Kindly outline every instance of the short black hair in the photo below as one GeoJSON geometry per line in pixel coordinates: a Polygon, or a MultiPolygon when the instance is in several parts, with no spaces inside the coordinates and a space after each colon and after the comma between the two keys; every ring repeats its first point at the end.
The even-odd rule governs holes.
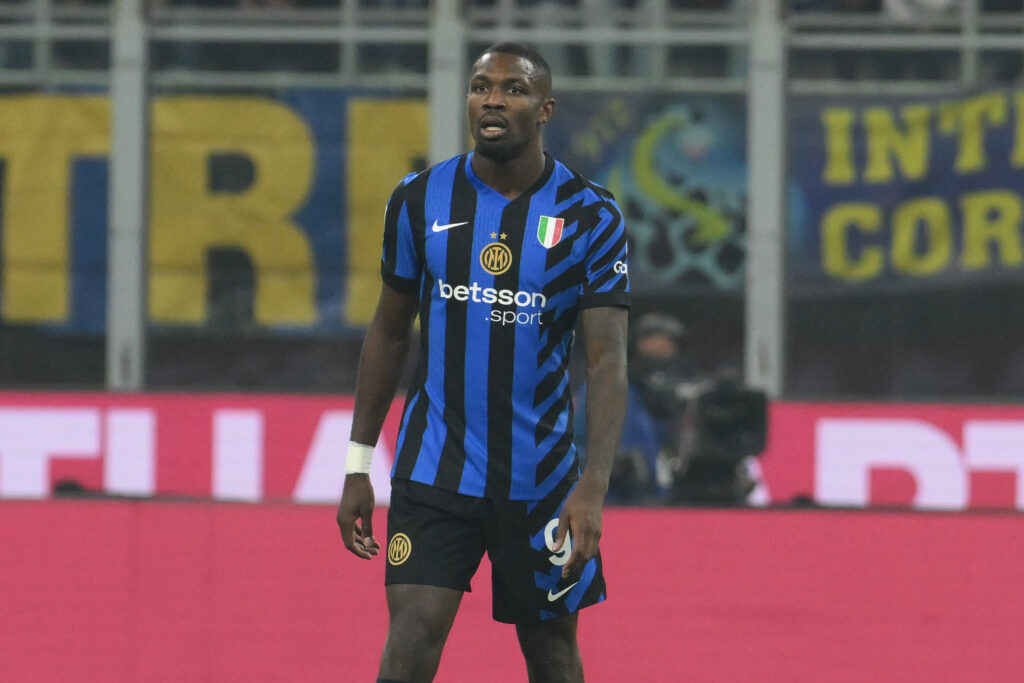
{"type": "Polygon", "coordinates": [[[485,54],[507,54],[523,58],[530,62],[539,71],[535,80],[545,81],[549,91],[551,87],[552,76],[549,64],[540,52],[531,46],[521,43],[509,41],[504,41],[493,44],[480,53],[474,63],[478,62],[485,54]]]}

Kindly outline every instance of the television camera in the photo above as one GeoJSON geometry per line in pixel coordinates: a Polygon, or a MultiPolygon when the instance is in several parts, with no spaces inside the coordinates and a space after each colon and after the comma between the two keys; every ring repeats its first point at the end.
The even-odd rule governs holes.
{"type": "Polygon", "coordinates": [[[748,466],[748,458],[759,456],[765,448],[767,436],[767,398],[764,392],[746,387],[730,380],[710,380],[702,382],[675,384],[674,399],[680,415],[674,447],[668,458],[671,481],[668,502],[681,504],[742,505],[756,485],[748,466]]]}

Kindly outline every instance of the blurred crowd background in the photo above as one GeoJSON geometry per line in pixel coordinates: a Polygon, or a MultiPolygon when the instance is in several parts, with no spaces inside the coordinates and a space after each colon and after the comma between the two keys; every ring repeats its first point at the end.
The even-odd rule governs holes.
{"type": "MultiPolygon", "coordinates": [[[[607,170],[571,133],[595,123],[587,102],[640,126],[679,105],[692,125],[674,148],[689,165],[663,164],[662,179],[677,200],[638,197],[619,179],[620,199],[634,232],[635,321],[652,312],[670,315],[686,333],[677,336],[692,376],[744,376],[745,142],[750,4],[743,0],[473,0],[458,5],[469,57],[500,35],[533,38],[554,65],[563,121],[550,137],[563,158],[607,170]],[[728,227],[711,246],[692,236],[692,207],[712,207],[728,227]],[[724,146],[734,150],[733,170],[698,165],[724,146]],[[732,115],[732,129],[718,126],[732,115]]],[[[906,283],[890,277],[868,284],[808,285],[804,266],[786,267],[785,397],[1018,401],[1024,394],[1024,311],[1019,262],[1010,237],[989,255],[992,277],[939,277],[906,283]]],[[[426,0],[166,0],[146,4],[151,97],[255,96],[293,104],[326,92],[423,101],[430,82],[429,33],[435,10],[426,0]]],[[[789,105],[789,168],[804,166],[807,101],[822,111],[833,99],[854,109],[858,98],[897,110],[908,97],[930,102],[992,91],[1009,93],[1003,123],[1018,141],[1024,107],[1018,90],[1024,58],[1024,10],[1021,0],[792,0],[782,6],[789,105]]],[[[351,392],[365,318],[347,316],[327,282],[348,276],[317,261],[316,323],[265,325],[256,310],[258,270],[247,250],[225,244],[211,246],[205,256],[206,306],[201,321],[184,324],[155,320],[148,326],[146,388],[156,390],[351,392]]],[[[68,199],[72,255],[56,262],[22,262],[5,223],[0,318],[0,388],[104,388],[103,310],[105,259],[77,258],[87,234],[74,225],[83,196],[68,199]],[[70,312],[48,319],[12,313],[13,270],[72,269],[70,312]]],[[[106,0],[3,0],[0,8],[0,98],[15,103],[26,97],[104,95],[110,86],[112,4],[106,0]]],[[[229,151],[209,157],[205,187],[212,194],[242,191],[261,176],[250,160],[229,151]]],[[[353,230],[377,230],[330,211],[325,225],[342,251],[353,230]]],[[[795,225],[806,218],[792,212],[817,201],[814,188],[796,188],[791,212],[795,225]]],[[[638,131],[625,126],[596,132],[605,150],[638,131]]],[[[956,215],[958,192],[936,183],[911,194],[944,196],[956,215]]],[[[20,191],[5,160],[4,206],[20,191]]],[[[330,148],[318,137],[319,154],[350,154],[351,138],[330,148]]],[[[310,117],[344,117],[316,102],[301,110],[310,117]]],[[[385,176],[376,191],[384,198],[401,175],[385,176]]],[[[188,240],[190,225],[182,220],[178,239],[188,240]]],[[[405,170],[427,163],[422,153],[405,170]]],[[[786,240],[801,239],[791,224],[786,240]]],[[[90,173],[75,161],[73,175],[90,173]]],[[[304,226],[320,220],[307,211],[304,226]]],[[[868,201],[890,201],[877,191],[868,201]]],[[[324,190],[353,193],[351,186],[324,190]]],[[[928,238],[927,225],[914,244],[928,238]]],[[[601,180],[616,185],[611,171],[601,180]]]]}
{"type": "MultiPolygon", "coordinates": [[[[207,31],[190,38],[187,31],[176,31],[175,38],[154,40],[151,61],[154,71],[181,69],[207,71],[282,71],[325,75],[356,68],[362,74],[426,72],[427,47],[414,30],[429,25],[431,8],[425,0],[149,0],[149,17],[160,26],[203,26],[207,31]],[[390,41],[371,37],[355,46],[325,39],[323,30],[332,27],[397,27],[411,30],[394,32],[390,41]],[[217,38],[216,27],[245,31],[245,26],[296,27],[290,38],[262,36],[217,38]],[[320,34],[303,37],[302,26],[321,28],[320,34]]],[[[967,77],[1006,82],[1021,77],[1021,51],[986,46],[983,36],[991,32],[1004,36],[1019,34],[1022,0],[785,0],[793,35],[810,32],[841,34],[852,30],[873,31],[906,38],[875,49],[825,39],[805,48],[795,45],[789,56],[792,78],[858,80],[891,79],[962,80],[967,77]],[[978,36],[973,74],[964,74],[963,50],[948,39],[967,30],[978,36]]],[[[461,9],[469,24],[483,27],[506,26],[529,29],[566,29],[569,40],[578,30],[637,29],[654,26],[694,30],[726,26],[742,27],[750,10],[750,0],[467,0],[461,9]]],[[[109,67],[109,45],[102,27],[109,24],[111,0],[4,0],[0,5],[0,19],[7,28],[0,52],[0,66],[11,69],[30,69],[45,66],[77,70],[101,70],[109,67]],[[13,32],[9,27],[28,24],[36,28],[13,32]]],[[[560,75],[641,76],[650,73],[651,55],[659,46],[623,43],[618,45],[564,45],[552,50],[551,61],[560,75]]],[[[747,67],[743,40],[727,45],[711,34],[694,44],[668,44],[663,47],[670,76],[721,77],[744,75],[747,67]]]]}

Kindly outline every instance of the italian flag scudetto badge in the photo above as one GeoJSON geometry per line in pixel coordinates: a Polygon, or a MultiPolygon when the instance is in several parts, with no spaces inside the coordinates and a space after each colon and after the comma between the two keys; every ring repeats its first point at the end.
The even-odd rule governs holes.
{"type": "Polygon", "coordinates": [[[538,227],[538,239],[545,248],[550,248],[558,243],[562,239],[564,219],[546,216],[541,216],[538,227]]]}

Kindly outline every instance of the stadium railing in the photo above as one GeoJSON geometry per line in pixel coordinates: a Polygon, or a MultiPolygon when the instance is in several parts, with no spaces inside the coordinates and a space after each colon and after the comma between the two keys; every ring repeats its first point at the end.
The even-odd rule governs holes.
{"type": "MultiPolygon", "coordinates": [[[[423,91],[433,10],[424,3],[389,0],[298,4],[293,1],[268,4],[188,4],[153,2],[147,6],[153,87],[203,89],[290,86],[368,86],[423,91]]],[[[620,90],[654,87],[662,91],[745,92],[749,10],[743,3],[664,0],[579,0],[575,2],[495,0],[463,3],[459,14],[464,24],[467,55],[498,38],[525,39],[557,54],[561,89],[620,90]]],[[[966,0],[954,10],[908,23],[865,1],[863,11],[829,10],[835,2],[798,2],[783,16],[791,92],[925,92],[992,79],[1006,81],[1019,77],[1024,46],[1024,12],[1011,2],[1000,2],[1001,11],[990,10],[994,0],[966,0]]],[[[0,84],[7,88],[107,85],[110,58],[111,13],[109,4],[45,0],[9,1],[0,4],[0,84]]]]}

